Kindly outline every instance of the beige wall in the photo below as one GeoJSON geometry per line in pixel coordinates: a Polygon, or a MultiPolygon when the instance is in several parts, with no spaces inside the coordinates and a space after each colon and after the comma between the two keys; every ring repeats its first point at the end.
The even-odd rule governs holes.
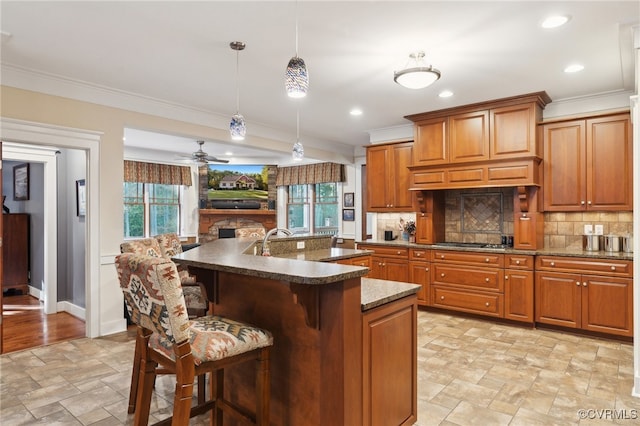
{"type": "Polygon", "coordinates": [[[226,130],[207,127],[99,105],[5,86],[1,86],[1,113],[2,117],[55,125],[93,131],[101,132],[100,151],[100,219],[101,223],[100,236],[100,247],[101,255],[116,254],[119,250],[119,245],[122,239],[123,220],[122,215],[123,138],[124,127],[129,127],[204,138],[219,139],[227,138],[226,130]]]}

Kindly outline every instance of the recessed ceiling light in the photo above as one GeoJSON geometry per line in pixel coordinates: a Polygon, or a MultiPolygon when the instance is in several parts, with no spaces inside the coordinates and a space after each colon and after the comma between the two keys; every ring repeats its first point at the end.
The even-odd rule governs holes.
{"type": "Polygon", "coordinates": [[[569,16],[561,15],[554,15],[556,16],[551,16],[546,18],[541,24],[541,27],[546,29],[555,28],[563,25],[568,22],[570,18],[569,16]]]}
{"type": "Polygon", "coordinates": [[[231,156],[234,154],[230,151],[227,151],[223,154],[227,156],[231,156]]]}
{"type": "Polygon", "coordinates": [[[438,96],[442,98],[445,98],[453,96],[453,92],[452,92],[448,90],[443,90],[445,91],[440,92],[438,96]]]}
{"type": "Polygon", "coordinates": [[[361,109],[357,108],[354,108],[350,111],[350,115],[355,116],[359,116],[363,114],[363,111],[361,109]]]}
{"type": "Polygon", "coordinates": [[[566,73],[573,73],[581,71],[584,69],[584,66],[579,64],[573,64],[568,66],[564,69],[565,74],[566,73]]]}

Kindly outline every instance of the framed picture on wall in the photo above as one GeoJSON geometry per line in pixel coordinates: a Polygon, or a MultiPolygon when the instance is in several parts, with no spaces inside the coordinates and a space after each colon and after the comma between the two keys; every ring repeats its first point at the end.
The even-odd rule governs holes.
{"type": "Polygon", "coordinates": [[[343,221],[354,221],[355,219],[355,210],[353,209],[343,209],[343,221]]]}
{"type": "Polygon", "coordinates": [[[29,163],[23,163],[25,164],[20,164],[13,167],[14,200],[18,201],[22,201],[29,200],[29,163]]]}
{"type": "Polygon", "coordinates": [[[86,213],[86,191],[85,180],[76,180],[76,196],[77,212],[77,216],[84,217],[86,213]]]}
{"type": "Polygon", "coordinates": [[[343,202],[344,207],[354,207],[354,193],[352,192],[348,192],[350,193],[344,193],[344,197],[343,202]]]}

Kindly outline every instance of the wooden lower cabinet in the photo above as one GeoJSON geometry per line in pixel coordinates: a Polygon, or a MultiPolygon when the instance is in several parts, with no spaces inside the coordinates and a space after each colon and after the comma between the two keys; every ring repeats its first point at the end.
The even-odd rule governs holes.
{"type": "Polygon", "coordinates": [[[535,287],[536,303],[535,318],[537,322],[629,337],[633,335],[633,280],[631,276],[631,261],[613,261],[572,258],[566,259],[562,258],[540,257],[536,261],[535,287]],[[610,270],[609,274],[602,274],[601,269],[610,270]],[[558,272],[550,270],[555,268],[562,269],[558,272]],[[591,262],[594,269],[588,268],[591,262]]]}
{"type": "Polygon", "coordinates": [[[505,292],[504,318],[512,320],[530,323],[534,323],[534,274],[533,270],[534,260],[534,256],[522,255],[506,255],[504,276],[505,292]]]}
{"type": "Polygon", "coordinates": [[[363,250],[370,250],[374,252],[371,256],[371,262],[370,271],[367,276],[370,278],[381,279],[404,282],[409,282],[409,274],[408,249],[403,247],[398,248],[390,246],[366,245],[358,245],[358,249],[363,250]]]}
{"type": "Polygon", "coordinates": [[[410,296],[363,313],[363,426],[413,425],[417,420],[417,305],[415,296],[410,296]]]}
{"type": "Polygon", "coordinates": [[[422,287],[417,294],[418,305],[422,306],[426,306],[430,305],[430,269],[431,265],[429,261],[429,250],[415,249],[410,249],[409,254],[409,282],[421,285],[422,287]]]}
{"type": "MultiPolygon", "coordinates": [[[[366,267],[371,269],[371,256],[368,255],[364,256],[360,256],[352,258],[341,259],[335,262],[337,263],[347,265],[359,266],[366,267]]],[[[372,277],[368,274],[364,276],[372,277]]]]}

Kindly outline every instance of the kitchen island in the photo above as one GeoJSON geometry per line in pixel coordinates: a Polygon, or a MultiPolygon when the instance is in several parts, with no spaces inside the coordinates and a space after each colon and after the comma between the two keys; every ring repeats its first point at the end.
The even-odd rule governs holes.
{"type": "MultiPolygon", "coordinates": [[[[205,286],[215,313],[250,323],[271,331],[275,337],[271,358],[271,425],[348,425],[379,424],[377,412],[385,413],[385,424],[413,424],[416,420],[417,305],[415,293],[420,286],[362,278],[368,272],[367,268],[333,263],[324,255],[323,262],[245,254],[254,242],[234,239],[225,239],[211,242],[176,256],[175,261],[187,266],[205,286]],[[387,338],[394,340],[391,351],[381,352],[387,338]],[[392,385],[393,392],[388,392],[385,385],[392,385]]],[[[233,399],[251,407],[254,400],[253,372],[231,369],[226,374],[225,390],[233,394],[233,399]]],[[[341,248],[338,257],[349,256],[349,252],[341,248]]],[[[234,424],[232,419],[225,419],[225,424],[234,424]]],[[[361,251],[354,250],[352,254],[362,256],[361,251]]]]}

